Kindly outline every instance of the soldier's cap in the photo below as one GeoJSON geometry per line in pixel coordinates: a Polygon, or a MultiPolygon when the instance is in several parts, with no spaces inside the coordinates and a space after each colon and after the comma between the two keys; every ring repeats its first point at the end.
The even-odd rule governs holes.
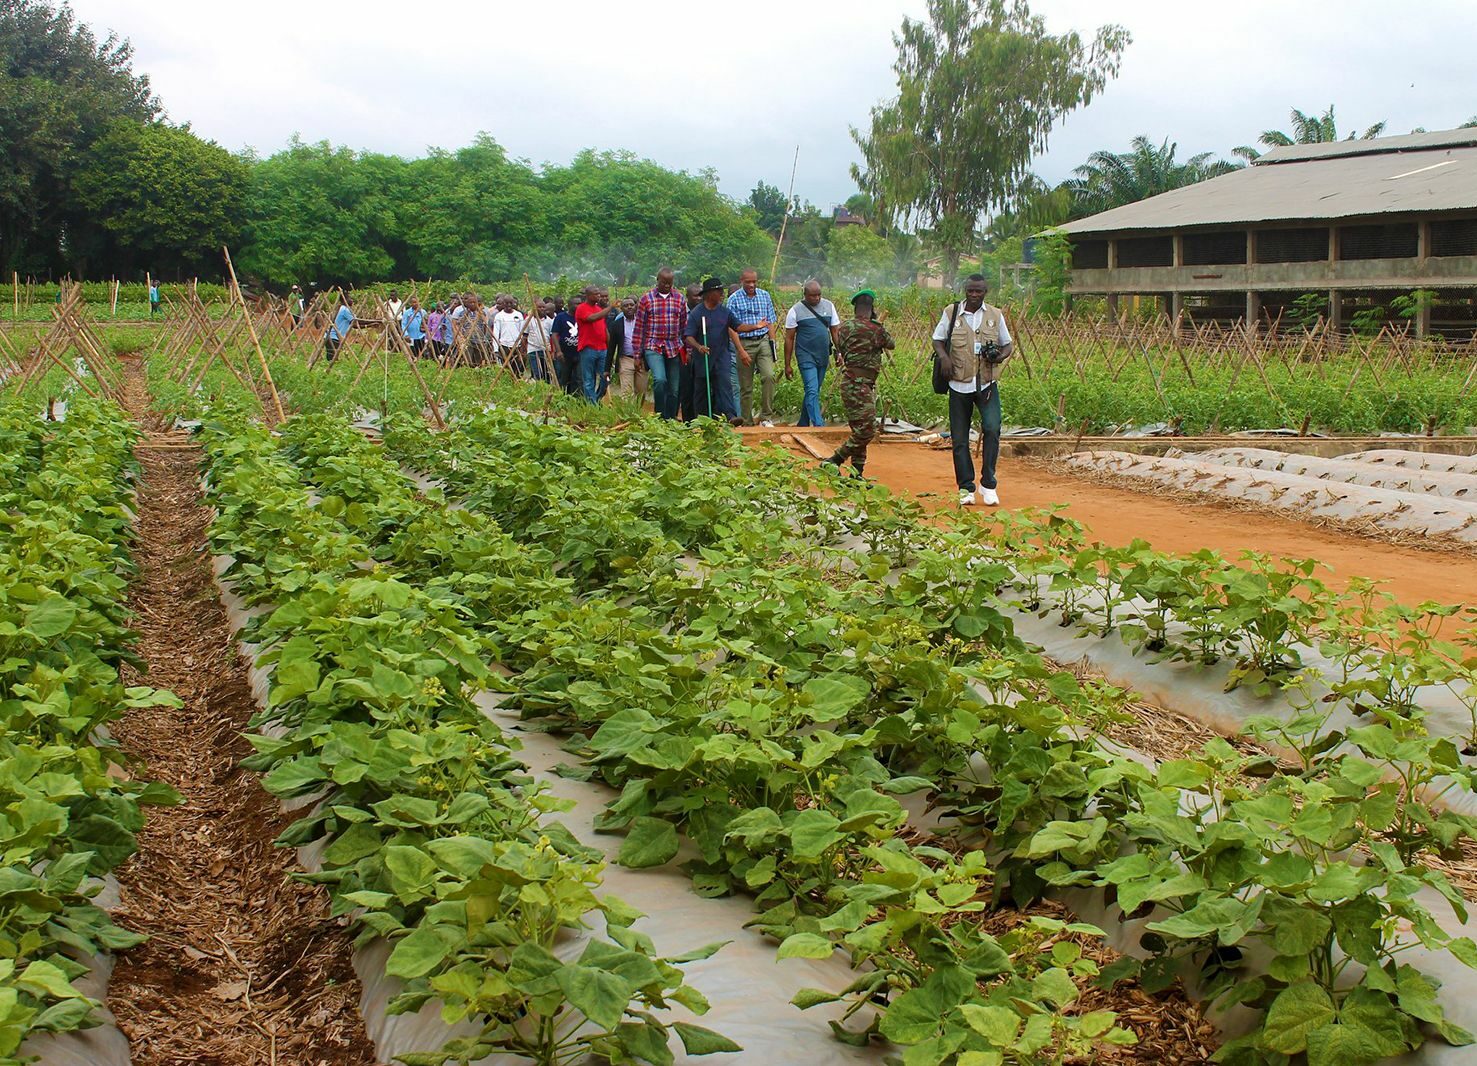
{"type": "Polygon", "coordinates": [[[876,295],[875,291],[869,288],[865,288],[860,290],[853,295],[850,302],[853,304],[864,298],[871,300],[875,303],[876,299],[876,295]]]}

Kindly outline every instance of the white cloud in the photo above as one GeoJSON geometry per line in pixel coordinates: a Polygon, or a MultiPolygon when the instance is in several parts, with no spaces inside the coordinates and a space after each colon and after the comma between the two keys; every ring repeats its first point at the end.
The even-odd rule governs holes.
{"type": "MultiPolygon", "coordinates": [[[[766,0],[723,6],[611,6],[582,0],[556,5],[407,5],[376,0],[304,4],[299,0],[260,0],[250,7],[170,1],[72,0],[79,18],[133,39],[139,69],[148,72],[171,117],[233,149],[278,150],[291,136],[407,155],[463,145],[486,129],[515,156],[559,163],[583,147],[626,148],[678,169],[716,168],[725,192],[741,199],[760,178],[785,188],[795,147],[801,145],[797,193],[825,207],[854,191],[847,170],[856,157],[848,127],[865,124],[870,106],[893,91],[891,35],[906,12],[917,16],[925,5],[817,0],[804,5],[766,0]]],[[[1124,150],[1134,134],[1178,141],[1182,157],[1203,150],[1225,155],[1267,127],[1284,128],[1290,107],[1320,111],[1332,102],[1349,130],[1385,118],[1392,132],[1453,126],[1477,113],[1470,52],[1477,12],[1469,0],[1426,0],[1418,17],[1403,18],[1378,0],[1213,3],[1163,0],[1037,0],[1052,29],[1090,32],[1103,21],[1118,21],[1135,35],[1120,76],[1097,101],[1062,124],[1036,169],[1058,181],[1095,149],[1124,150]]]]}

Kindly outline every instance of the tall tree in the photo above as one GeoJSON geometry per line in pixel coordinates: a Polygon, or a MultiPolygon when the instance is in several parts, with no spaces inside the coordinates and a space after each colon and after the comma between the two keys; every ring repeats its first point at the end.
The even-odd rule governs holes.
{"type": "MultiPolygon", "coordinates": [[[[1333,105],[1329,105],[1328,109],[1321,115],[1305,113],[1295,108],[1290,113],[1291,134],[1278,130],[1264,130],[1258,138],[1258,143],[1265,148],[1285,147],[1296,144],[1312,144],[1333,142],[1340,139],[1333,105]]],[[[1262,151],[1251,146],[1238,146],[1233,153],[1250,162],[1260,157],[1262,151]]],[[[1357,139],[1373,139],[1383,134],[1387,123],[1381,121],[1367,128],[1357,139]]],[[[1346,139],[1356,140],[1356,134],[1350,133],[1346,139]]]]}
{"type": "Polygon", "coordinates": [[[1103,150],[1092,153],[1087,162],[1074,170],[1075,176],[1066,183],[1073,197],[1073,213],[1079,215],[1092,214],[1141,200],[1235,170],[1239,165],[1223,160],[1215,160],[1212,153],[1200,153],[1182,162],[1176,159],[1177,145],[1166,139],[1156,147],[1145,135],[1134,137],[1130,152],[1118,153],[1103,150]]]}
{"type": "Polygon", "coordinates": [[[131,45],[112,34],[100,42],[86,26],[78,23],[69,6],[55,7],[40,0],[0,0],[0,269],[58,273],[68,268],[72,242],[101,224],[74,200],[72,184],[92,145],[120,118],[142,123],[155,119],[160,109],[145,76],[133,74],[131,45]]]}
{"type": "Polygon", "coordinates": [[[867,132],[852,130],[865,162],[851,170],[858,185],[886,208],[892,220],[906,219],[930,226],[943,252],[945,279],[952,285],[963,252],[971,245],[982,214],[1012,201],[1035,153],[1043,150],[1058,120],[1090,101],[1118,71],[1121,55],[1131,37],[1121,26],[1104,26],[1088,44],[1076,33],[1049,35],[1043,19],[1031,13],[1027,0],[929,0],[926,20],[906,19],[895,36],[897,97],[873,108],[867,132]]]}
{"type": "Polygon", "coordinates": [[[777,236],[781,229],[788,207],[785,195],[778,187],[760,180],[751,192],[746,204],[754,212],[755,220],[759,227],[772,236],[777,236]]]}
{"type": "MultiPolygon", "coordinates": [[[[245,202],[249,173],[245,162],[213,142],[200,140],[187,128],[158,123],[140,124],[123,119],[93,145],[73,184],[77,200],[100,222],[99,241],[88,252],[93,261],[107,260],[117,274],[152,272],[155,276],[217,273],[221,268],[221,245],[235,243],[245,202]]],[[[82,275],[88,273],[86,262],[79,262],[82,275]]]]}

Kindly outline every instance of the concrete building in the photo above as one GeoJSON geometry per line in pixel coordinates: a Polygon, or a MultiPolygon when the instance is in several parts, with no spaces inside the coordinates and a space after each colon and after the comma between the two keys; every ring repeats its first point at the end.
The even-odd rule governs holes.
{"type": "Polygon", "coordinates": [[[1073,247],[1070,295],[1105,295],[1111,310],[1125,294],[1161,297],[1169,314],[1222,320],[1240,318],[1266,326],[1292,309],[1319,312],[1341,329],[1363,308],[1375,315],[1393,299],[1416,290],[1435,291],[1435,300],[1414,316],[1416,329],[1470,337],[1477,328],[1477,128],[1451,131],[1277,148],[1242,170],[1066,224],[1073,247]]]}

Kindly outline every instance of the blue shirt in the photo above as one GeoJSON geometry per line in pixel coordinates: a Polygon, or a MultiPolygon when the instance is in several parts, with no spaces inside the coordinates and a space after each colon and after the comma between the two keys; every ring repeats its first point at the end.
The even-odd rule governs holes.
{"type": "Polygon", "coordinates": [[[425,316],[424,311],[407,308],[402,313],[400,322],[402,331],[406,338],[413,341],[424,339],[424,326],[425,316]]]}
{"type": "Polygon", "coordinates": [[[559,341],[562,348],[567,352],[572,352],[577,348],[573,335],[576,331],[577,326],[573,316],[566,311],[559,311],[555,316],[553,325],[550,331],[559,341]]]}
{"type": "Polygon", "coordinates": [[[708,346],[710,357],[715,360],[731,352],[732,345],[728,332],[729,328],[738,329],[739,324],[735,315],[723,303],[712,309],[701,303],[689,311],[687,326],[684,335],[708,346]],[[705,341],[703,328],[705,322],[707,327],[705,341]]]}
{"type": "Polygon", "coordinates": [[[340,307],[334,322],[329,329],[328,334],[331,339],[340,340],[344,338],[354,322],[354,315],[347,305],[340,307]]]}
{"type": "Polygon", "coordinates": [[[728,298],[727,306],[734,314],[738,321],[737,329],[741,337],[758,337],[767,335],[768,329],[756,330],[752,328],[756,323],[763,322],[775,323],[777,316],[771,295],[765,290],[758,288],[752,298],[741,288],[728,298]]]}

